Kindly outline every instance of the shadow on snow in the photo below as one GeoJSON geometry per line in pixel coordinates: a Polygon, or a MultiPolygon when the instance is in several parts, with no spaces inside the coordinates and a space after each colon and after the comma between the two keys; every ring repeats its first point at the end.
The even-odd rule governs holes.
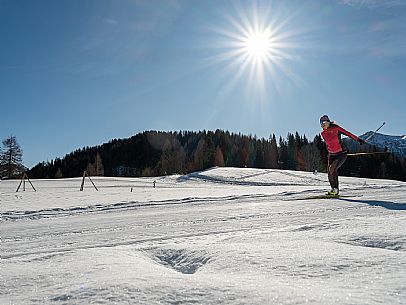
{"type": "Polygon", "coordinates": [[[371,206],[377,206],[385,208],[391,210],[406,210],[406,203],[398,203],[390,201],[367,200],[353,199],[343,198],[340,198],[340,200],[342,200],[355,203],[363,203],[367,204],[371,206]]]}

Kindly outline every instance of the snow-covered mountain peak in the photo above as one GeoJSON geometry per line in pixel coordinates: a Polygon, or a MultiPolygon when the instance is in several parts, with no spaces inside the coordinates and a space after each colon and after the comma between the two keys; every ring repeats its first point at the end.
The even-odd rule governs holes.
{"type": "Polygon", "coordinates": [[[368,144],[373,145],[383,150],[387,150],[396,154],[400,156],[406,156],[406,136],[399,136],[387,135],[379,133],[375,133],[372,131],[370,131],[360,136],[363,139],[367,139],[368,144]]]}

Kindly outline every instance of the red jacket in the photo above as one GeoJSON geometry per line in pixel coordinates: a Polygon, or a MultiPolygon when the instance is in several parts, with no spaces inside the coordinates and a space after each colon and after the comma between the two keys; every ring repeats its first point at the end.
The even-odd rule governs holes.
{"type": "Polygon", "coordinates": [[[341,134],[347,135],[349,137],[357,141],[359,140],[359,138],[353,134],[349,132],[343,128],[335,124],[331,124],[330,127],[323,131],[321,134],[327,146],[327,149],[330,154],[337,154],[345,151],[345,150],[342,145],[341,140],[341,134]]]}

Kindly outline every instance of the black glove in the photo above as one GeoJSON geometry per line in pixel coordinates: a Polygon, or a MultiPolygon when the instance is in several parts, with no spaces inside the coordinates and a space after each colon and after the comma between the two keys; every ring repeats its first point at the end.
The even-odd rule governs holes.
{"type": "Polygon", "coordinates": [[[360,138],[357,140],[360,145],[366,144],[364,143],[366,142],[362,139],[360,138]]]}

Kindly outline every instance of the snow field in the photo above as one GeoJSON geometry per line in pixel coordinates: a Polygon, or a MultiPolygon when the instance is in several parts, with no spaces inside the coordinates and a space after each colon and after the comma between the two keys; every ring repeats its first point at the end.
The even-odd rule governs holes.
{"type": "Polygon", "coordinates": [[[354,196],[341,199],[319,200],[294,200],[324,192],[328,186],[326,174],[254,169],[217,168],[185,176],[173,176],[153,178],[93,178],[100,191],[96,192],[87,180],[85,192],[79,192],[80,179],[33,180],[38,191],[15,192],[18,181],[0,181],[0,191],[2,218],[1,230],[2,244],[2,279],[0,287],[0,304],[304,304],[405,304],[406,280],[406,183],[384,180],[374,180],[340,177],[342,193],[354,196]],[[157,180],[157,189],[152,187],[153,180],[157,180]]]}

